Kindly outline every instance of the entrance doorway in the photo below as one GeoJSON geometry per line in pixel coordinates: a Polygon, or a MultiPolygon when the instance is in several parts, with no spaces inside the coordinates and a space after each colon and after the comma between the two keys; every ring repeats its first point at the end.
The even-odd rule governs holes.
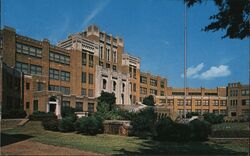
{"type": "Polygon", "coordinates": [[[56,108],[56,104],[51,104],[50,102],[49,107],[49,112],[51,112],[55,113],[56,108]]]}

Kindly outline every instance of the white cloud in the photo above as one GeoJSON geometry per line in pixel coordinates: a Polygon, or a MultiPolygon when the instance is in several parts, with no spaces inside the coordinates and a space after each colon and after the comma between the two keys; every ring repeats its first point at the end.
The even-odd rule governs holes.
{"type": "Polygon", "coordinates": [[[228,66],[224,65],[221,65],[217,67],[215,66],[213,66],[208,70],[200,74],[199,78],[202,79],[206,79],[206,80],[215,78],[219,77],[223,77],[227,76],[231,74],[231,71],[230,71],[228,66]]]}
{"type": "MultiPolygon", "coordinates": [[[[208,80],[220,77],[225,77],[231,74],[231,72],[229,68],[230,67],[225,65],[213,66],[211,68],[206,71],[201,72],[204,66],[204,63],[201,63],[194,67],[192,66],[187,69],[187,78],[197,79],[201,79],[208,80]]],[[[184,76],[184,74],[181,74],[182,79],[184,76]]]]}
{"type": "MultiPolygon", "coordinates": [[[[198,65],[194,67],[192,66],[187,69],[187,77],[190,78],[197,78],[198,76],[198,72],[202,70],[204,66],[204,63],[202,63],[198,64],[198,65]]],[[[182,74],[181,77],[184,77],[184,74],[182,74]]]]}
{"type": "Polygon", "coordinates": [[[109,2],[109,0],[105,0],[105,1],[101,3],[93,10],[92,11],[84,20],[82,23],[82,27],[86,27],[92,19],[96,17],[109,2]]]}

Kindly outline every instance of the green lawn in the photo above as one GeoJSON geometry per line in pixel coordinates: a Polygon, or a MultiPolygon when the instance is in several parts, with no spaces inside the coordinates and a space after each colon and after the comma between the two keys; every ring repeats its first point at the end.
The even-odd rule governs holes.
{"type": "Polygon", "coordinates": [[[237,123],[239,122],[235,122],[231,123],[228,123],[214,124],[212,127],[213,130],[249,130],[249,123],[247,122],[237,123]]]}
{"type": "Polygon", "coordinates": [[[2,134],[10,136],[17,135],[21,136],[25,136],[31,140],[37,141],[42,143],[75,148],[87,151],[89,151],[111,155],[155,155],[159,154],[164,155],[168,154],[173,155],[173,154],[194,155],[194,154],[199,155],[235,155],[242,154],[246,155],[248,150],[248,140],[236,140],[232,141],[228,140],[213,141],[211,140],[207,142],[199,143],[201,142],[178,143],[172,142],[160,142],[151,140],[141,139],[134,137],[128,137],[112,135],[108,135],[102,134],[95,136],[87,136],[79,134],[73,133],[64,133],[47,131],[43,129],[40,122],[36,122],[32,121],[25,125],[25,126],[7,130],[3,130],[2,134]]]}

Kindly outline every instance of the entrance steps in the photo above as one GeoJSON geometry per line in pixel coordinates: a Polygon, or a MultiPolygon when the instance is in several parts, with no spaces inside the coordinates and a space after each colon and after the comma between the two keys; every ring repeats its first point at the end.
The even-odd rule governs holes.
{"type": "Polygon", "coordinates": [[[26,118],[22,120],[16,125],[19,126],[23,126],[30,120],[26,118]]]}

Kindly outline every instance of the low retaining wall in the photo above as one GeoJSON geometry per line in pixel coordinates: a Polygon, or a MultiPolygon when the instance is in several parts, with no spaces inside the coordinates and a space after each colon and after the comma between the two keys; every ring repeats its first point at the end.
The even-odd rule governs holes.
{"type": "Polygon", "coordinates": [[[124,120],[105,120],[103,123],[104,130],[104,134],[115,134],[117,135],[128,136],[130,132],[131,128],[130,121],[124,120]]]}

